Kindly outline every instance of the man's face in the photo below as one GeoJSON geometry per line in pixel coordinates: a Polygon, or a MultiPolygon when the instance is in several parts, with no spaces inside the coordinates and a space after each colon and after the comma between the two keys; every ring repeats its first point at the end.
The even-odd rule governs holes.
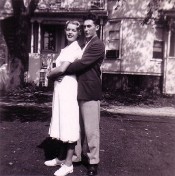
{"type": "Polygon", "coordinates": [[[97,32],[99,28],[99,26],[94,24],[93,20],[85,20],[84,23],[84,27],[83,25],[84,29],[85,37],[88,38],[89,38],[93,37],[97,35],[97,32]]]}

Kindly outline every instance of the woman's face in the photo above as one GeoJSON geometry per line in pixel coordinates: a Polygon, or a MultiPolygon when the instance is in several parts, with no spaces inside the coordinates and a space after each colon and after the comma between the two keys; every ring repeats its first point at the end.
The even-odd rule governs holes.
{"type": "Polygon", "coordinates": [[[67,26],[66,31],[65,29],[66,33],[66,37],[69,43],[70,42],[75,42],[73,41],[77,40],[78,34],[77,26],[74,24],[69,23],[67,26]]]}

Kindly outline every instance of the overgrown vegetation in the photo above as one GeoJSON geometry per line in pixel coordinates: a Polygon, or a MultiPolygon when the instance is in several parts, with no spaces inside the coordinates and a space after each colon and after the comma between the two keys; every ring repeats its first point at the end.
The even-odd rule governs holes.
{"type": "Polygon", "coordinates": [[[28,83],[23,86],[5,92],[1,92],[1,100],[7,102],[15,102],[20,103],[18,102],[31,103],[44,103],[51,102],[52,98],[52,89],[51,89],[44,87],[39,87],[34,84],[30,83],[28,83]]]}
{"type": "Polygon", "coordinates": [[[123,91],[108,91],[103,93],[103,102],[120,106],[120,105],[133,106],[137,106],[160,107],[167,107],[165,106],[175,107],[175,97],[173,94],[172,96],[168,95],[155,94],[151,94],[145,91],[139,92],[140,93],[135,92],[123,91]]]}
{"type": "MultiPolygon", "coordinates": [[[[149,92],[143,91],[139,92],[127,91],[120,91],[116,90],[118,91],[104,91],[103,94],[102,104],[108,104],[120,106],[139,106],[143,107],[147,106],[150,107],[163,107],[167,106],[171,107],[175,107],[175,95],[169,96],[171,95],[151,94],[149,92]]],[[[3,95],[2,95],[0,100],[3,102],[11,103],[15,104],[16,103],[23,103],[42,104],[49,103],[51,106],[52,99],[52,95],[53,91],[52,88],[40,88],[33,84],[29,84],[24,87],[23,87],[7,92],[3,95]]]]}

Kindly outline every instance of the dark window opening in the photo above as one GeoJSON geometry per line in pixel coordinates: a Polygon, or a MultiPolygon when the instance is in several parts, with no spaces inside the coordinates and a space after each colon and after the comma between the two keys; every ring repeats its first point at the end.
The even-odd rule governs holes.
{"type": "Polygon", "coordinates": [[[33,51],[34,53],[38,53],[38,30],[39,26],[38,23],[34,23],[33,29],[34,27],[33,31],[34,29],[33,33],[34,31],[34,46],[33,51]]]}
{"type": "Polygon", "coordinates": [[[44,26],[42,34],[42,51],[51,52],[56,52],[56,30],[54,26],[44,26]]]}
{"type": "Polygon", "coordinates": [[[106,53],[106,58],[109,60],[116,60],[114,59],[119,58],[119,50],[107,50],[106,53]]]}

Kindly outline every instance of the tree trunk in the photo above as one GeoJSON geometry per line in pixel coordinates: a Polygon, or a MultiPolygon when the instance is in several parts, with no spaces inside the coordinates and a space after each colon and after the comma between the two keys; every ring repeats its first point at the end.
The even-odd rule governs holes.
{"type": "Polygon", "coordinates": [[[22,0],[11,0],[14,13],[14,16],[3,20],[2,23],[2,30],[8,49],[8,55],[9,53],[8,60],[8,72],[9,76],[8,83],[6,84],[10,85],[7,87],[10,89],[14,89],[20,86],[23,86],[24,80],[24,72],[27,71],[28,67],[29,51],[29,46],[30,25],[30,18],[34,11],[37,5],[38,1],[39,0],[29,0],[26,7],[24,5],[24,1],[22,0]]]}
{"type": "Polygon", "coordinates": [[[23,86],[24,80],[24,71],[26,71],[28,67],[28,39],[29,33],[28,29],[30,28],[28,21],[28,18],[22,17],[23,18],[18,18],[10,17],[12,18],[5,19],[2,24],[2,29],[4,36],[8,49],[8,72],[9,76],[8,83],[6,84],[10,85],[7,87],[10,89],[14,89],[20,86],[23,86]]]}
{"type": "Polygon", "coordinates": [[[8,65],[9,65],[9,69],[8,67],[9,73],[8,71],[9,75],[8,86],[8,90],[12,90],[18,88],[16,87],[21,87],[23,85],[24,77],[24,67],[21,61],[22,60],[18,58],[14,58],[12,59],[11,57],[11,59],[8,65]]]}

